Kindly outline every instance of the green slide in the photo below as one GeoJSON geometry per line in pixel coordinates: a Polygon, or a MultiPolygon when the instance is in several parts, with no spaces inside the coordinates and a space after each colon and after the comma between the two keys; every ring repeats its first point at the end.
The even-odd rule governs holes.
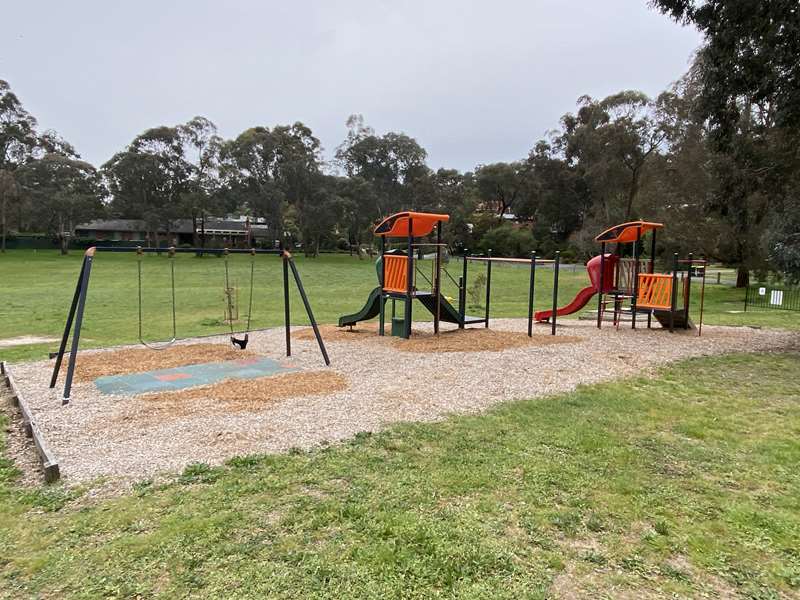
{"type": "MultiPolygon", "coordinates": [[[[376,287],[371,292],[365,304],[361,310],[356,313],[349,315],[345,315],[339,318],[339,327],[354,325],[360,321],[365,321],[378,316],[380,309],[380,287],[376,287]]],[[[441,296],[441,310],[440,317],[442,321],[459,324],[460,320],[459,314],[456,308],[450,304],[444,296],[441,296]]],[[[435,298],[431,293],[420,292],[414,296],[431,314],[435,314],[436,308],[435,298]]],[[[484,317],[476,317],[467,315],[464,320],[466,325],[485,322],[484,317]]]]}
{"type": "MultiPolygon", "coordinates": [[[[444,296],[440,296],[440,317],[441,321],[457,324],[459,324],[461,319],[457,309],[453,306],[450,303],[444,296]]],[[[434,295],[430,293],[418,293],[415,298],[432,314],[436,314],[436,299],[434,295]]],[[[464,325],[485,322],[485,318],[465,315],[464,321],[464,325]]]]}
{"type": "Polygon", "coordinates": [[[342,327],[356,324],[357,322],[371,319],[377,316],[380,310],[380,303],[381,287],[376,287],[371,291],[367,300],[364,306],[361,310],[354,314],[341,316],[338,323],[339,327],[342,327]]]}

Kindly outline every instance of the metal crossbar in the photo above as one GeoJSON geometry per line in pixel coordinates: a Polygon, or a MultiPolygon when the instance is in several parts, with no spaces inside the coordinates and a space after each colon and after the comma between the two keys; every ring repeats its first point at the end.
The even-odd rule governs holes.
{"type": "MultiPolygon", "coordinates": [[[[55,387],[64,355],[69,354],[62,404],[69,402],[79,344],[82,323],[92,265],[96,251],[151,253],[165,250],[151,248],[129,247],[107,247],[103,248],[91,247],[85,252],[83,261],[65,326],[50,382],[50,389],[55,387]],[[65,349],[71,334],[72,341],[69,352],[65,349]]],[[[290,253],[283,250],[229,249],[169,248],[170,257],[177,252],[193,252],[200,251],[211,254],[240,253],[278,255],[283,261],[284,326],[286,337],[286,355],[291,357],[291,340],[289,288],[289,275],[291,271],[295,284],[300,295],[325,364],[329,365],[330,361],[296,266],[290,253]]],[[[172,276],[173,300],[173,320],[174,318],[174,272],[172,276]]],[[[141,311],[141,300],[139,306],[141,311]]]]}

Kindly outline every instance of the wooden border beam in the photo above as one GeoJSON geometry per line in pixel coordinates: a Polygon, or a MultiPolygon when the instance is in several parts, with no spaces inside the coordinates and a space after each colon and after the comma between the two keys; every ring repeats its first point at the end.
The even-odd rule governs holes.
{"type": "Polygon", "coordinates": [[[6,386],[10,389],[12,402],[15,407],[19,408],[22,418],[25,435],[33,440],[43,468],[45,481],[51,484],[60,478],[60,471],[58,461],[54,454],[45,441],[42,433],[35,421],[32,414],[23,398],[9,369],[8,365],[4,362],[0,362],[0,373],[4,377],[6,386]]]}

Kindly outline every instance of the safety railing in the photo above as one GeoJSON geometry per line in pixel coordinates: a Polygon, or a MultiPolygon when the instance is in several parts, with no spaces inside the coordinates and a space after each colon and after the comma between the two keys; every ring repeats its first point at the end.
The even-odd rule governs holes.
{"type": "Polygon", "coordinates": [[[800,311],[800,288],[779,287],[762,283],[749,286],[746,291],[745,300],[745,312],[749,308],[771,309],[776,310],[800,311]]]}
{"type": "Polygon", "coordinates": [[[403,255],[390,255],[388,254],[383,257],[384,263],[384,282],[383,289],[388,292],[407,293],[408,273],[408,257],[403,255]]]}
{"type": "Polygon", "coordinates": [[[638,286],[636,304],[636,308],[664,310],[672,310],[673,275],[669,274],[655,274],[639,273],[638,286]]]}

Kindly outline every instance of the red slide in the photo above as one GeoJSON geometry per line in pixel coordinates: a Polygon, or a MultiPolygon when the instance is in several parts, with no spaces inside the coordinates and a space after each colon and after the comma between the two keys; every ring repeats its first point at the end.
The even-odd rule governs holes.
{"type": "MultiPolygon", "coordinates": [[[[582,309],[596,293],[596,288],[593,286],[583,288],[579,291],[574,299],[570,303],[563,307],[558,308],[557,313],[557,317],[574,313],[582,309]]],[[[534,316],[536,322],[548,321],[552,315],[552,310],[537,311],[534,316]]]]}
{"type": "MultiPolygon", "coordinates": [[[[579,291],[574,299],[567,305],[557,309],[557,317],[574,313],[582,309],[597,292],[600,286],[600,279],[601,257],[595,256],[587,262],[586,267],[592,285],[584,288],[579,291]]],[[[605,292],[612,290],[614,285],[614,271],[618,257],[616,255],[606,254],[603,266],[605,272],[603,278],[603,287],[605,292]]],[[[552,315],[552,310],[546,310],[535,312],[534,317],[537,322],[548,321],[552,315]]]]}

